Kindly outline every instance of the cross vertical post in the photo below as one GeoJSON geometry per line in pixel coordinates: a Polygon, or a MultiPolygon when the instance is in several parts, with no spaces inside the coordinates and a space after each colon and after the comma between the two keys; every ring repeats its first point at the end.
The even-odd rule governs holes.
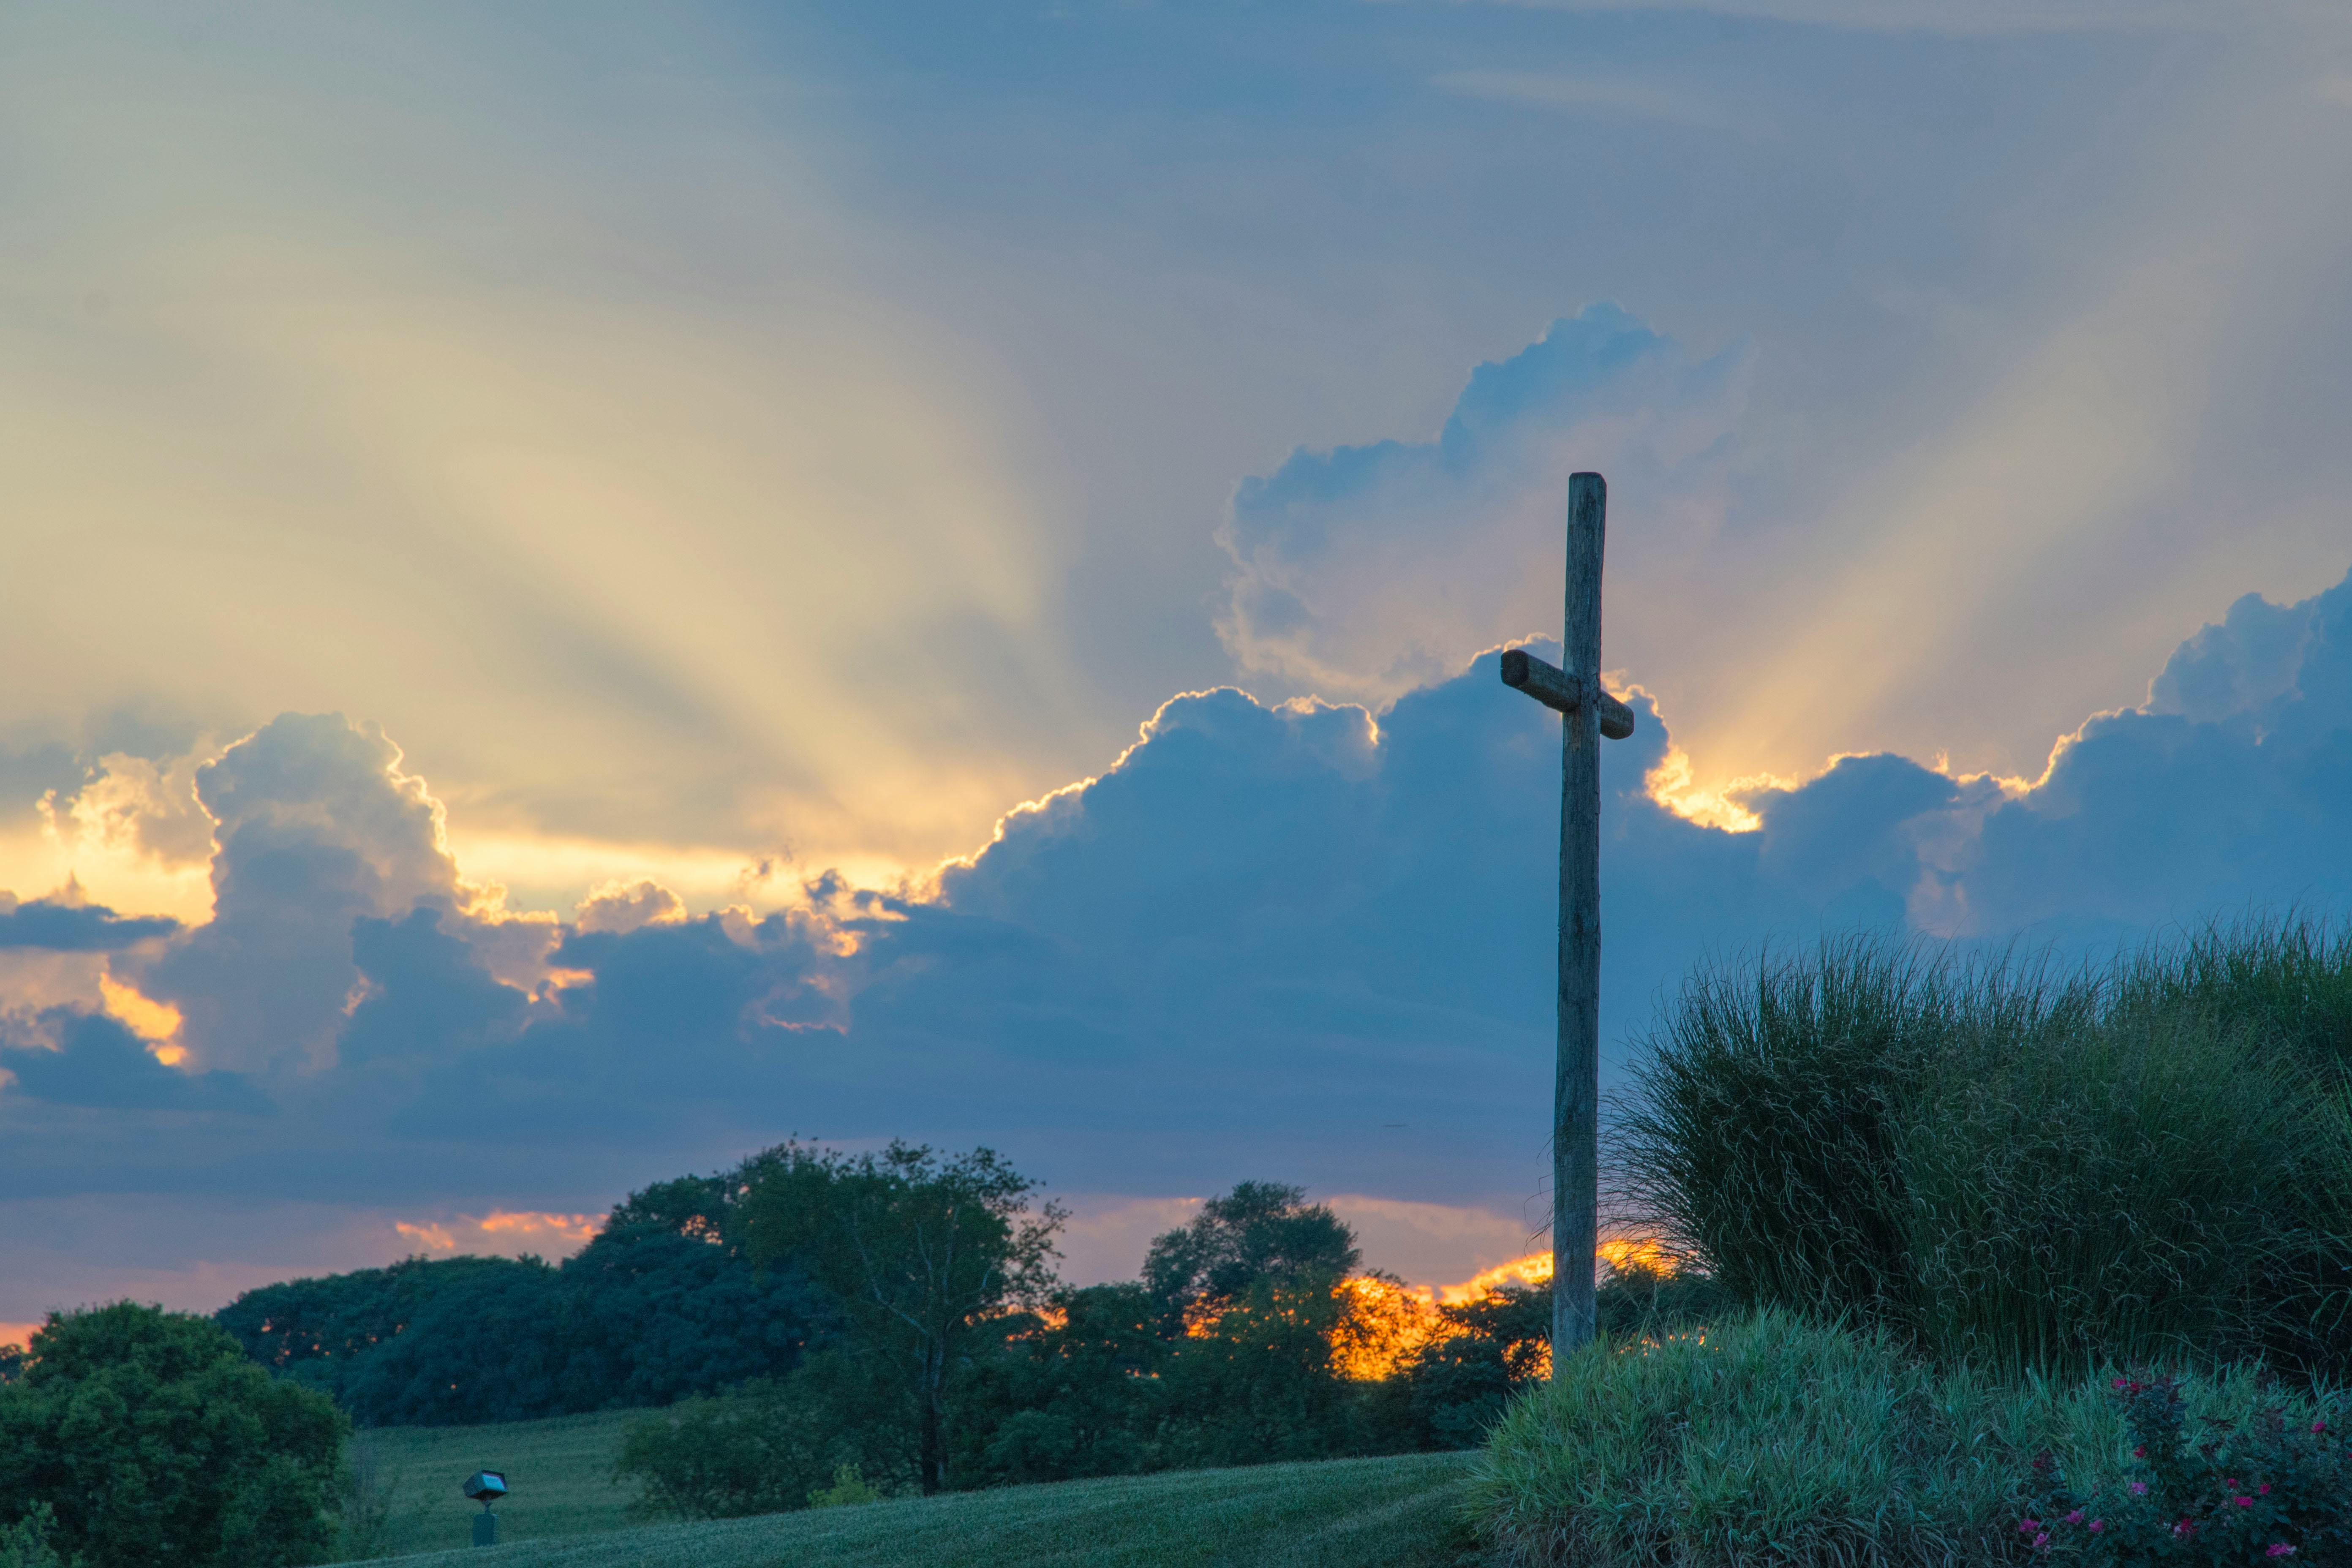
{"type": "Polygon", "coordinates": [[[1625,738],[1633,730],[1633,712],[1601,689],[1601,578],[1607,486],[1599,473],[1580,472],[1570,477],[1568,514],[1562,669],[1558,669],[1517,648],[1502,656],[1502,679],[1563,714],[1563,774],[1559,870],[1557,1041],[1553,1142],[1553,1365],[1590,1342],[1595,1330],[1594,1259],[1598,1243],[1599,874],[1600,740],[1625,738]]]}

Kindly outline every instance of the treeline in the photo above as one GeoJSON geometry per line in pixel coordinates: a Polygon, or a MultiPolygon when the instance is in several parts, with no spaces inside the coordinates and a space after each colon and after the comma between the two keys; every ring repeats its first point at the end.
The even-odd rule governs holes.
{"type": "MultiPolygon", "coordinates": [[[[1549,1370],[1549,1291],[1513,1287],[1470,1304],[1432,1309],[1381,1275],[1362,1273],[1353,1236],[1334,1213],[1286,1184],[1245,1182],[1151,1245],[1140,1280],[1075,1289],[1042,1274],[1038,1248],[1055,1220],[1021,1206],[1026,1184],[984,1152],[950,1161],[897,1146],[879,1157],[791,1152],[801,1185],[766,1194],[789,1208],[801,1266],[845,1302],[845,1331],[787,1375],[682,1405],[634,1425],[621,1467],[643,1481],[645,1511],[691,1519],[803,1507],[847,1477],[888,1490],[939,1490],[1137,1472],[1473,1447],[1520,1391],[1549,1370]],[[985,1241],[962,1255],[972,1265],[955,1301],[937,1301],[927,1284],[930,1241],[951,1232],[985,1241]]],[[[1613,1276],[1601,1291],[1604,1320],[1614,1330],[1697,1316],[1709,1305],[1705,1281],[1633,1271],[1613,1276]]],[[[755,1206],[751,1227],[757,1247],[764,1216],[755,1206]]]]}
{"type": "Polygon", "coordinates": [[[793,1371],[806,1347],[836,1332],[839,1314],[824,1294],[791,1267],[755,1268],[748,1254],[738,1206],[758,1174],[758,1158],[723,1174],[658,1183],[616,1205],[601,1234],[560,1267],[532,1258],[414,1258],[390,1267],[276,1284],[243,1294],[215,1317],[254,1359],[285,1377],[328,1393],[360,1426],[486,1424],[610,1408],[652,1405],[793,1371]]]}
{"type": "MultiPolygon", "coordinates": [[[[767,1151],[720,1174],[663,1182],[627,1197],[589,1247],[562,1264],[495,1258],[430,1259],[271,1286],[240,1296],[215,1321],[278,1376],[330,1394],[360,1426],[482,1424],[608,1408],[662,1407],[630,1431],[624,1459],[653,1513],[701,1518],[794,1508],[843,1482],[908,1491],[1474,1445],[1548,1361],[1549,1291],[1515,1287],[1463,1307],[1432,1308],[1387,1278],[1365,1272],[1349,1227],[1293,1186],[1245,1182],[1151,1244],[1139,1280],[1079,1288],[1054,1276],[1052,1242],[1064,1215],[1003,1160],[985,1149],[951,1156],[905,1144],[856,1156],[793,1144],[767,1151]]],[[[1691,1287],[1635,1273],[1611,1282],[1603,1310],[1630,1320],[1691,1287]]]]}

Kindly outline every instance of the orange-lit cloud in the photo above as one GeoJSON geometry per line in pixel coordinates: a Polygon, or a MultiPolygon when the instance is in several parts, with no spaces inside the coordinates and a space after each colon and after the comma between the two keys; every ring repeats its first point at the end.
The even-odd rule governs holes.
{"type": "Polygon", "coordinates": [[[184,1019],[177,1006],[150,999],[130,984],[115,980],[110,973],[100,973],[98,981],[106,1012],[121,1022],[146,1043],[150,1053],[165,1066],[177,1067],[187,1056],[186,1048],[177,1041],[184,1019]]]}
{"type": "Polygon", "coordinates": [[[602,1215],[528,1211],[494,1210],[484,1215],[455,1215],[440,1220],[394,1223],[394,1231],[412,1247],[430,1253],[509,1256],[527,1253],[545,1257],[566,1255],[585,1246],[603,1228],[602,1215]]]}

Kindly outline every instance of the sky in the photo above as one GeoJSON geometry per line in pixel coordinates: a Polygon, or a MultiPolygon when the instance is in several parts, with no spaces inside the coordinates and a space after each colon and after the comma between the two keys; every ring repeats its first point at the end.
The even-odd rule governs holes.
{"type": "Polygon", "coordinates": [[[1690,967],[1854,928],[2096,952],[2254,910],[2338,908],[2352,874],[2352,19],[2297,0],[1807,0],[940,5],[13,7],[0,21],[0,1338],[50,1309],[126,1296],[205,1310],[258,1283],[427,1252],[565,1252],[628,1190],[792,1137],[998,1147],[1071,1205],[1070,1276],[1131,1275],[1150,1236],[1239,1178],[1298,1182],[1358,1225],[1370,1262],[1426,1283],[1460,1279],[1538,1245],[1547,1166],[1558,720],[1498,683],[1497,650],[1557,636],[1566,475],[1595,468],[1611,481],[1605,670],[1642,721],[1604,759],[1604,1058],[1613,1085],[1690,967]]]}

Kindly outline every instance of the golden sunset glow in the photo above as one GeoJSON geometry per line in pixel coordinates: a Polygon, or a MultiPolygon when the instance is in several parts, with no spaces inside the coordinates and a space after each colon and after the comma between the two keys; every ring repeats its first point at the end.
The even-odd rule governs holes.
{"type": "Polygon", "coordinates": [[[446,1221],[395,1222],[394,1230],[411,1245],[432,1252],[503,1252],[516,1243],[552,1242],[550,1251],[569,1252],[585,1245],[603,1228],[604,1217],[596,1215],[496,1210],[483,1216],[458,1215],[446,1221]]]}
{"type": "Polygon", "coordinates": [[[1554,1268],[1551,1252],[1546,1250],[1528,1254],[1482,1271],[1462,1283],[1435,1287],[1435,1301],[1444,1305],[1460,1305],[1484,1299],[1512,1284],[1537,1286],[1548,1284],[1552,1278],[1554,1268]]]}
{"type": "Polygon", "coordinates": [[[1332,1334],[1331,1360],[1335,1370],[1350,1380],[1375,1381],[1393,1375],[1413,1354],[1440,1335],[1444,1326],[1426,1289],[1411,1287],[1375,1275],[1346,1279],[1341,1288],[1349,1298],[1348,1308],[1332,1334]]]}
{"type": "MultiPolygon", "coordinates": [[[[1417,1352],[1449,1331],[1442,1308],[1463,1306],[1494,1297],[1511,1286],[1540,1287],[1551,1281],[1555,1267],[1549,1251],[1537,1251],[1490,1268],[1460,1283],[1438,1286],[1412,1285],[1377,1274],[1349,1278],[1338,1286],[1346,1308],[1331,1332],[1332,1366],[1351,1380],[1376,1381],[1396,1374],[1417,1352]]],[[[1635,1266],[1671,1275],[1678,1260],[1654,1238],[1616,1237],[1601,1242],[1596,1258],[1614,1269],[1635,1266]]],[[[1225,1310],[1214,1305],[1187,1313],[1187,1336],[1202,1339],[1213,1333],[1225,1310]]],[[[1549,1348],[1542,1350],[1540,1375],[1549,1375],[1549,1348]]]]}
{"type": "Polygon", "coordinates": [[[177,1067],[186,1058],[187,1051],[176,1039],[184,1020],[177,1007],[148,998],[130,984],[115,980],[110,974],[101,973],[98,979],[104,1011],[120,1021],[147,1044],[150,1053],[166,1067],[177,1067]]]}
{"type": "Polygon", "coordinates": [[[1652,802],[1695,824],[1731,832],[1750,832],[1761,827],[1760,818],[1736,797],[1745,787],[1777,783],[1768,777],[1738,780],[1717,787],[1702,786],[1696,781],[1694,764],[1688,753],[1679,745],[1671,745],[1665,755],[1644,777],[1644,789],[1652,802]]]}

